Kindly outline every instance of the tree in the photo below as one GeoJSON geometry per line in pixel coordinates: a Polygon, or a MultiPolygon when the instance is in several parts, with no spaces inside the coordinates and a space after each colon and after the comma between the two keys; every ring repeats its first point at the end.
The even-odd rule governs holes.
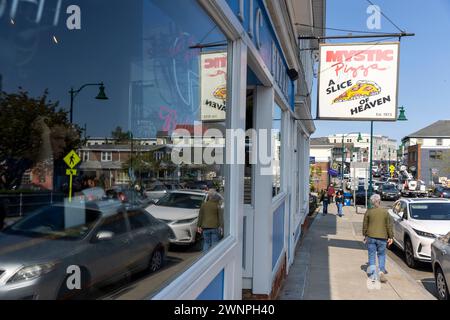
{"type": "Polygon", "coordinates": [[[120,126],[117,126],[114,131],[111,132],[111,135],[114,140],[115,138],[115,142],[118,144],[123,143],[128,143],[128,142],[130,139],[130,133],[129,131],[125,132],[123,130],[120,126]]]}
{"type": "Polygon", "coordinates": [[[9,189],[20,184],[23,173],[39,163],[47,162],[52,164],[57,160],[62,159],[67,152],[80,146],[81,129],[77,126],[72,126],[67,119],[67,112],[57,108],[59,103],[48,100],[48,93],[47,89],[40,97],[34,98],[20,88],[19,93],[0,93],[0,189],[9,189]]]}

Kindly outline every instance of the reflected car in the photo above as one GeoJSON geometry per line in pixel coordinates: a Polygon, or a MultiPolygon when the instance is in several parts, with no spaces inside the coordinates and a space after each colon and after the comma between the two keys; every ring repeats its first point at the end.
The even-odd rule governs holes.
{"type": "Polygon", "coordinates": [[[140,208],[131,208],[127,210],[119,202],[106,201],[82,202],[49,206],[39,210],[29,216],[22,219],[0,232],[0,299],[28,300],[33,299],[88,299],[91,288],[111,284],[126,277],[135,272],[146,270],[155,271],[161,268],[168,249],[169,239],[173,234],[169,227],[140,208]],[[80,275],[80,289],[72,289],[68,284],[71,275],[80,275]]]}
{"type": "Polygon", "coordinates": [[[132,188],[119,186],[120,187],[114,187],[106,191],[106,198],[120,201],[126,205],[138,206],[145,207],[152,203],[152,199],[148,198],[145,194],[142,194],[132,188]]]}
{"type": "Polygon", "coordinates": [[[439,237],[432,243],[431,250],[431,256],[433,271],[435,278],[436,291],[437,291],[439,300],[449,300],[450,298],[449,289],[448,285],[450,280],[450,231],[445,236],[439,237]]]}
{"type": "Polygon", "coordinates": [[[155,184],[146,189],[144,193],[147,197],[152,200],[157,200],[161,198],[171,191],[183,189],[181,185],[175,184],[155,184]]]}
{"type": "Polygon", "coordinates": [[[202,191],[194,191],[185,190],[181,191],[174,191],[161,198],[157,203],[149,206],[146,209],[152,216],[168,224],[172,229],[175,235],[175,238],[170,240],[172,244],[187,245],[194,244],[196,240],[197,224],[198,220],[199,210],[203,202],[207,201],[207,193],[202,191]]]}
{"type": "Polygon", "coordinates": [[[404,251],[406,264],[411,268],[415,268],[418,261],[431,262],[431,245],[438,237],[446,235],[450,230],[450,200],[446,199],[424,199],[416,198],[412,199],[402,198],[395,203],[392,209],[388,210],[393,223],[394,239],[394,244],[404,251]]]}

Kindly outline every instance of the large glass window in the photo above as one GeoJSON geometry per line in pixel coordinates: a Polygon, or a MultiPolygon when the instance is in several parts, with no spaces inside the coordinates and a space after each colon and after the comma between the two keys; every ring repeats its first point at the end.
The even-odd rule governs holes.
{"type": "Polygon", "coordinates": [[[273,166],[273,182],[272,184],[273,196],[277,195],[281,192],[282,184],[281,170],[282,158],[281,160],[282,152],[282,118],[283,114],[282,110],[279,106],[275,104],[273,108],[272,127],[272,138],[273,166]]]}
{"type": "MultiPolygon", "coordinates": [[[[43,242],[30,240],[27,252],[10,253],[24,247],[12,243],[19,240],[9,232],[0,237],[0,260],[5,265],[27,265],[38,258],[50,269],[64,267],[66,262],[83,264],[93,276],[100,270],[127,275],[129,270],[144,271],[145,290],[123,290],[131,300],[148,297],[186,269],[212,246],[203,246],[197,232],[207,228],[215,228],[220,235],[227,235],[229,231],[223,229],[224,196],[225,172],[222,158],[225,153],[225,139],[219,138],[226,130],[230,48],[227,38],[196,0],[76,0],[72,1],[24,0],[0,0],[0,208],[6,212],[5,226],[33,217],[9,230],[32,230],[34,236],[47,237],[43,242]],[[120,206],[126,211],[144,209],[155,218],[151,231],[124,243],[115,243],[117,234],[130,233],[133,229],[149,228],[146,217],[118,212],[120,206]],[[84,224],[85,206],[95,203],[104,230],[95,236],[93,226],[84,224]],[[54,233],[58,235],[70,231],[79,234],[64,251],[60,244],[46,242],[54,233]],[[187,146],[180,154],[184,156],[180,162],[174,144],[174,134],[180,130],[187,146]],[[152,257],[161,257],[171,262],[164,264],[154,261],[150,269],[148,264],[152,257]],[[63,221],[76,221],[77,230],[67,230],[63,221]],[[137,261],[136,265],[119,267],[123,261],[137,261]],[[96,237],[97,241],[86,247],[82,242],[96,237]],[[212,128],[215,139],[204,138],[212,128]],[[166,268],[163,274],[151,273],[160,268],[166,268]],[[207,150],[214,141],[215,152],[207,150]]],[[[64,281],[58,278],[28,290],[26,295],[46,299],[57,296],[59,288],[48,288],[64,281]]],[[[23,298],[2,287],[0,298],[23,298]]],[[[109,289],[116,290],[127,284],[119,281],[109,289]]],[[[101,296],[108,296],[108,289],[101,288],[101,296]]],[[[56,270],[55,276],[65,274],[56,270]]]]}

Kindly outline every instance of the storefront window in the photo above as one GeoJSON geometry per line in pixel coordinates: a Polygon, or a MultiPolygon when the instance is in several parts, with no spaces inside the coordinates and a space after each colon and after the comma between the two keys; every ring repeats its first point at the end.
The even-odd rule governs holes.
{"type": "Polygon", "coordinates": [[[281,183],[281,167],[282,143],[282,117],[283,113],[281,108],[275,104],[273,108],[272,126],[273,160],[273,177],[272,184],[273,196],[278,195],[281,191],[282,186],[281,183]]]}
{"type": "MultiPolygon", "coordinates": [[[[0,238],[0,261],[12,269],[0,271],[10,280],[0,282],[0,298],[116,298],[139,299],[149,297],[186,269],[230,231],[223,231],[225,206],[225,171],[222,162],[206,162],[202,154],[210,140],[203,137],[211,127],[221,134],[226,130],[229,46],[225,36],[196,0],[75,0],[69,5],[63,1],[21,1],[5,0],[0,2],[0,207],[6,214],[5,227],[0,238]],[[175,162],[173,133],[184,129],[184,140],[189,142],[183,153],[192,153],[192,161],[175,162]],[[68,288],[66,278],[73,274],[81,276],[81,289],[68,288]],[[131,271],[133,284],[122,281],[131,271]],[[193,140],[200,140],[200,148],[192,145],[193,140]],[[202,227],[204,241],[196,232],[202,227]],[[13,290],[20,283],[23,291],[13,290]],[[200,151],[200,157],[195,157],[195,151],[200,151]],[[30,281],[42,276],[42,281],[30,281]]],[[[224,138],[213,140],[220,155],[225,154],[224,138]]]]}

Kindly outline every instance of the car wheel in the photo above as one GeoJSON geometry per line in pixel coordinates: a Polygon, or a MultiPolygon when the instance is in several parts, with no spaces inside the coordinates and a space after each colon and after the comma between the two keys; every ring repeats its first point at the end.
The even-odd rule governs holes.
{"type": "Polygon", "coordinates": [[[150,272],[155,272],[159,270],[163,266],[164,260],[164,255],[161,248],[158,248],[154,250],[151,255],[148,268],[150,272]]]}
{"type": "Polygon", "coordinates": [[[406,239],[405,240],[405,261],[408,267],[413,268],[415,268],[417,263],[414,257],[414,254],[412,244],[410,239],[408,238],[406,239]]]}
{"type": "Polygon", "coordinates": [[[449,300],[449,292],[445,277],[441,268],[437,266],[435,274],[435,280],[437,293],[440,300],[449,300]]]}

